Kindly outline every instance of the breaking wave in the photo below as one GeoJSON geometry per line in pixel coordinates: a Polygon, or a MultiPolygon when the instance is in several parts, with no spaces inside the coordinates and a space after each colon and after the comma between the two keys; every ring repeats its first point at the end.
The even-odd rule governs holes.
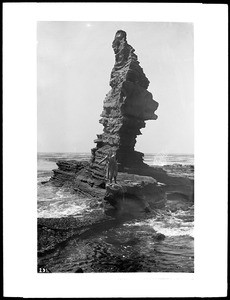
{"type": "Polygon", "coordinates": [[[178,236],[187,236],[194,237],[194,231],[193,233],[194,225],[194,215],[193,206],[189,211],[185,211],[179,210],[175,212],[158,212],[156,216],[145,220],[143,221],[132,223],[127,223],[126,226],[148,226],[154,229],[156,232],[164,234],[164,235],[169,237],[178,236]]]}

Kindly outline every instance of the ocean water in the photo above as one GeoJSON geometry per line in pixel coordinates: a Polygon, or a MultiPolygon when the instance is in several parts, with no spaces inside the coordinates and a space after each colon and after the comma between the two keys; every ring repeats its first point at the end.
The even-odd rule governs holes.
{"type": "MultiPolygon", "coordinates": [[[[171,211],[167,209],[162,210],[158,210],[144,219],[133,219],[111,228],[107,228],[81,241],[73,239],[68,242],[63,249],[59,249],[57,253],[51,254],[43,259],[42,263],[52,272],[73,272],[80,267],[86,272],[182,272],[190,273],[194,272],[194,208],[193,205],[186,210],[171,211]],[[165,235],[165,239],[160,241],[155,241],[153,237],[156,231],[165,235]]],[[[53,217],[58,218],[71,216],[75,218],[85,219],[83,217],[94,209],[90,207],[90,199],[86,198],[82,198],[64,188],[51,187],[41,183],[47,181],[53,174],[52,170],[57,169],[56,162],[61,159],[66,160],[74,159],[79,160],[87,160],[91,157],[89,153],[39,153],[37,159],[38,164],[37,171],[37,215],[41,218],[48,218],[53,217]]],[[[154,166],[173,165],[171,164],[194,165],[194,160],[193,155],[175,154],[145,154],[145,162],[150,165],[154,166]]]]}

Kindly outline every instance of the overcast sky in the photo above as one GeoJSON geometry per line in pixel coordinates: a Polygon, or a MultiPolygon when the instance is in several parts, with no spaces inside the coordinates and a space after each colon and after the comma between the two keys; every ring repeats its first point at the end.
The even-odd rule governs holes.
{"type": "Polygon", "coordinates": [[[136,150],[146,153],[194,153],[194,139],[194,81],[193,62],[194,58],[193,45],[193,24],[189,23],[121,22],[92,22],[38,22],[37,31],[37,42],[38,74],[37,78],[38,88],[37,106],[38,110],[38,152],[89,152],[95,145],[93,141],[97,134],[103,133],[103,126],[98,122],[103,108],[103,101],[110,88],[109,83],[110,75],[115,59],[111,45],[117,30],[121,29],[127,31],[127,41],[134,48],[141,66],[150,82],[148,90],[153,94],[153,98],[160,104],[156,112],[158,119],[154,121],[146,121],[146,128],[141,130],[143,135],[137,138],[136,150]]]}

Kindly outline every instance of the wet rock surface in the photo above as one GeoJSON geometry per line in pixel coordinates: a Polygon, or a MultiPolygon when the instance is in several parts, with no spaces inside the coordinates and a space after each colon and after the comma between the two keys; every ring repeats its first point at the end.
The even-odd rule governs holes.
{"type": "MultiPolygon", "coordinates": [[[[85,197],[90,197],[95,200],[93,205],[96,207],[104,201],[104,205],[105,213],[113,214],[112,210],[118,210],[125,211],[135,215],[143,211],[148,212],[152,209],[165,207],[166,201],[174,201],[172,205],[176,205],[175,201],[179,201],[178,206],[183,200],[183,206],[194,202],[194,189],[193,168],[189,166],[176,165],[159,167],[151,167],[147,166],[143,168],[125,168],[125,172],[118,172],[117,183],[110,184],[103,179],[100,186],[96,185],[93,180],[89,181],[92,175],[90,172],[90,163],[69,161],[65,161],[65,171],[62,169],[54,170],[54,175],[48,184],[53,184],[56,186],[64,186],[69,188],[73,191],[85,197]],[[77,173],[76,165],[80,169],[77,173]]],[[[63,164],[58,163],[59,168],[63,168],[63,164]]]]}
{"type": "MultiPolygon", "coordinates": [[[[48,184],[61,185],[66,186],[75,193],[79,193],[83,197],[91,197],[91,206],[93,209],[89,216],[85,215],[83,219],[77,219],[72,217],[62,218],[38,218],[38,256],[42,257],[54,251],[59,247],[63,247],[65,243],[74,238],[83,238],[95,233],[97,231],[103,230],[107,227],[112,227],[124,220],[135,218],[145,217],[156,209],[164,208],[173,212],[179,210],[187,210],[194,204],[193,191],[192,168],[183,166],[149,167],[135,171],[140,174],[118,172],[117,184],[113,183],[111,184],[104,182],[104,187],[100,188],[94,185],[90,186],[87,182],[82,181],[80,185],[77,179],[78,173],[73,174],[73,170],[72,166],[77,166],[78,162],[72,162],[65,161],[65,174],[61,173],[56,177],[57,171],[48,184]],[[190,176],[184,176],[184,171],[188,169],[191,171],[190,176]],[[70,168],[66,167],[69,162],[70,168]],[[141,174],[146,174],[149,176],[139,175],[141,174]],[[70,176],[65,175],[70,172],[70,176]]],[[[163,240],[164,236],[153,236],[157,240],[163,240]]],[[[130,168],[125,171],[133,172],[136,170],[130,168]]],[[[85,168],[81,168],[79,172],[82,177],[81,171],[85,168]]],[[[89,164],[85,164],[86,168],[89,164]]]]}
{"type": "Polygon", "coordinates": [[[94,213],[91,213],[90,216],[84,216],[84,219],[78,219],[73,217],[55,218],[38,218],[37,224],[38,228],[38,258],[51,253],[58,248],[56,247],[62,247],[72,238],[80,237],[82,238],[87,235],[91,233],[91,231],[95,232],[100,229],[104,228],[105,224],[108,226],[116,223],[117,221],[110,217],[105,215],[102,210],[95,210],[94,213]]]}
{"type": "Polygon", "coordinates": [[[106,193],[104,199],[110,204],[118,210],[129,213],[134,215],[143,211],[148,212],[152,211],[150,209],[163,208],[165,205],[165,201],[166,201],[164,188],[154,179],[150,177],[146,176],[142,176],[134,174],[122,173],[118,173],[117,184],[106,184],[106,193]]]}

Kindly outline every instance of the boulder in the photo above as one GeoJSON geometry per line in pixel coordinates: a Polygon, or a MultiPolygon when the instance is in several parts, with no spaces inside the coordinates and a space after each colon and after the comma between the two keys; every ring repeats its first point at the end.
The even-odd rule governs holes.
{"type": "MultiPolygon", "coordinates": [[[[134,174],[122,173],[118,173],[117,184],[114,183],[110,184],[106,184],[106,193],[104,198],[109,205],[110,205],[109,210],[111,210],[111,206],[117,210],[117,213],[122,214],[138,215],[142,212],[149,212],[153,209],[158,208],[162,208],[165,206],[166,198],[164,188],[154,179],[150,177],[146,176],[141,176],[134,174]]],[[[105,207],[105,213],[107,210],[105,205],[105,207]]]]}

